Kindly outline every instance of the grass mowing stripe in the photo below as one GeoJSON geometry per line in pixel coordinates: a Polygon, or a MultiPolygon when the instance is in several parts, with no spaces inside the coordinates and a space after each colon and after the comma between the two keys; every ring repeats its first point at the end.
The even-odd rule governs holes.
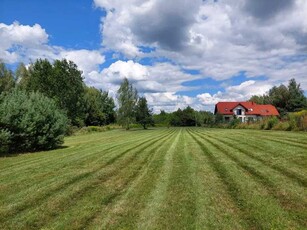
{"type": "Polygon", "coordinates": [[[283,146],[278,145],[274,145],[274,150],[272,147],[272,143],[266,140],[262,142],[262,145],[253,144],[253,142],[245,137],[236,138],[232,137],[225,136],[224,138],[228,139],[232,141],[235,141],[239,143],[245,144],[245,146],[249,146],[256,150],[258,150],[266,154],[266,156],[274,156],[279,158],[277,159],[283,159],[285,163],[288,167],[290,166],[289,162],[294,163],[291,166],[296,168],[296,170],[299,166],[301,169],[305,169],[307,165],[306,166],[306,161],[303,160],[304,158],[307,159],[307,157],[305,153],[297,151],[295,155],[291,154],[293,153],[293,147],[291,147],[291,151],[286,151],[285,147],[283,146]]]}
{"type": "Polygon", "coordinates": [[[307,192],[302,184],[271,167],[271,165],[276,165],[307,179],[307,161],[304,149],[297,146],[280,144],[269,139],[281,139],[286,134],[287,142],[293,140],[305,144],[305,136],[300,133],[292,133],[240,130],[204,129],[193,128],[156,129],[144,131],[130,132],[117,131],[66,138],[65,142],[66,148],[34,154],[17,155],[16,157],[0,158],[0,168],[4,174],[0,174],[0,229],[98,229],[135,229],[143,225],[153,229],[169,228],[178,229],[253,229],[257,228],[274,229],[306,229],[307,192]],[[2,218],[3,208],[13,211],[16,204],[23,204],[27,206],[23,211],[12,214],[6,218],[2,218]],[[130,151],[118,156],[130,148],[130,151]],[[257,156],[268,164],[258,160],[257,156]],[[301,159],[301,164],[294,163],[301,159]],[[64,184],[74,179],[71,184],[64,184]],[[257,158],[250,157],[247,152],[257,158]],[[153,218],[149,219],[150,211],[153,218]],[[259,148],[252,147],[258,144],[259,148]],[[53,192],[47,193],[57,187],[53,192]]]}
{"type": "MultiPolygon", "coordinates": [[[[70,158],[72,157],[70,156],[75,154],[75,152],[71,152],[70,154],[61,155],[57,154],[58,155],[54,156],[51,154],[55,152],[57,151],[55,150],[52,151],[50,151],[50,154],[44,154],[43,157],[41,155],[40,158],[35,162],[36,164],[41,166],[42,161],[44,163],[42,164],[48,165],[50,161],[51,162],[55,160],[55,158],[51,158],[51,155],[52,155],[52,157],[58,157],[57,159],[60,160],[62,160],[66,158],[70,158]],[[49,160],[47,162],[45,159],[45,158],[49,160]]],[[[98,144],[95,144],[89,148],[88,147],[82,150],[91,153],[90,149],[94,149],[100,146],[102,147],[106,145],[106,143],[102,143],[98,144]]],[[[31,162],[26,162],[28,163],[22,166],[24,167],[19,167],[15,170],[21,170],[21,168],[31,168],[36,165],[30,164],[29,163],[31,162]]],[[[12,166],[10,166],[10,170],[5,170],[5,172],[1,174],[4,175],[7,173],[14,173],[12,166]]],[[[143,135],[140,135],[138,139],[141,140],[147,137],[143,135]]],[[[42,153],[40,153],[35,153],[35,155],[38,155],[42,153]]],[[[129,141],[130,140],[128,136],[128,143],[129,141]]],[[[150,136],[150,134],[146,134],[149,136],[150,136]]],[[[114,145],[113,147],[115,147],[114,145]]]]}
{"type": "Polygon", "coordinates": [[[178,132],[174,141],[170,146],[165,155],[163,161],[164,163],[162,167],[160,172],[160,176],[157,183],[155,187],[150,195],[150,199],[141,213],[140,220],[137,227],[139,229],[147,229],[152,226],[156,226],[158,218],[160,212],[163,207],[163,203],[166,197],[167,190],[171,174],[172,167],[173,161],[173,156],[177,146],[181,132],[181,128],[179,133],[178,132]]]}
{"type": "MultiPolygon", "coordinates": [[[[107,192],[105,192],[106,185],[107,181],[103,183],[99,183],[98,189],[96,189],[100,191],[94,191],[91,196],[92,201],[86,201],[86,196],[85,196],[85,201],[79,201],[76,207],[73,208],[73,210],[69,210],[70,213],[75,211],[79,213],[79,209],[83,209],[82,207],[84,202],[89,206],[93,209],[88,215],[83,216],[79,216],[77,220],[73,221],[74,223],[78,223],[78,228],[84,228],[88,226],[100,213],[104,213],[106,208],[107,208],[119,199],[137,178],[141,176],[142,170],[146,169],[147,164],[149,163],[154,156],[153,152],[154,153],[159,145],[170,135],[162,137],[157,141],[141,152],[132,152],[133,155],[138,156],[139,160],[136,160],[140,162],[136,164],[135,163],[130,166],[126,164],[123,170],[119,169],[120,174],[111,180],[109,179],[107,180],[113,182],[119,180],[120,186],[119,184],[112,189],[112,185],[108,186],[107,192]],[[88,205],[89,203],[92,205],[88,205]]],[[[56,221],[66,225],[70,223],[65,223],[66,220],[56,221]]],[[[59,218],[61,219],[65,218],[65,213],[59,218]]],[[[51,226],[52,228],[57,225],[52,224],[51,226]]],[[[56,226],[60,228],[62,226],[56,226]]]]}
{"type": "MultiPolygon", "coordinates": [[[[50,183],[53,181],[49,181],[46,179],[44,179],[42,183],[44,184],[40,185],[39,183],[32,184],[29,188],[28,185],[26,190],[21,190],[21,193],[27,194],[31,191],[27,192],[32,187],[35,189],[44,186],[48,186],[50,189],[50,183]]],[[[14,195],[20,196],[22,199],[23,195],[22,194],[17,194],[13,193],[12,196],[13,196],[12,199],[13,199],[12,202],[16,202],[14,195]]],[[[134,149],[136,147],[136,143],[138,142],[133,142],[130,148],[130,149],[134,149]]],[[[97,153],[96,152],[96,156],[100,157],[97,159],[95,159],[96,161],[100,159],[104,158],[108,155],[101,156],[97,155],[97,153]]],[[[57,174],[52,177],[55,182],[57,182],[57,179],[60,179],[55,176],[58,175],[58,172],[55,173],[57,174]]],[[[68,169],[63,168],[64,172],[68,169]]],[[[8,201],[10,200],[9,197],[6,197],[8,201]]],[[[142,140],[144,142],[146,142],[146,138],[145,140],[139,139],[142,140]]],[[[79,177],[78,173],[77,175],[77,179],[79,177]]],[[[78,159],[78,164],[80,164],[79,160],[78,159]]],[[[28,174],[25,174],[25,178],[27,175],[28,174]]],[[[71,180],[70,175],[68,175],[71,180]]],[[[61,182],[64,179],[62,178],[61,182]]],[[[31,181],[28,182],[31,184],[31,181]]],[[[152,137],[149,138],[152,139],[152,137]]],[[[68,185],[70,184],[69,182],[68,185]]],[[[62,177],[62,174],[61,176],[62,177]]]]}
{"type": "MultiPolygon", "coordinates": [[[[265,134],[269,134],[264,131],[262,131],[262,133],[257,132],[253,132],[253,138],[267,140],[274,142],[276,142],[283,145],[290,145],[294,147],[303,148],[301,149],[306,149],[307,147],[306,138],[305,141],[297,141],[297,139],[293,140],[294,139],[290,139],[284,138],[285,135],[280,137],[280,139],[276,139],[276,136],[268,135],[265,134]]],[[[244,134],[238,132],[237,134],[243,136],[244,134]]],[[[287,134],[287,133],[285,130],[284,132],[287,134]]]]}
{"type": "MultiPolygon", "coordinates": [[[[63,183],[65,184],[59,184],[56,188],[46,191],[40,198],[36,195],[33,199],[35,200],[22,200],[24,201],[20,204],[16,204],[15,206],[9,206],[9,210],[5,210],[3,207],[1,211],[0,212],[1,216],[0,220],[3,218],[8,218],[8,213],[11,213],[11,215],[15,215],[20,212],[23,211],[28,208],[31,204],[35,202],[36,203],[44,200],[58,192],[59,192],[63,189],[66,189],[67,186],[70,186],[78,182],[82,179],[84,179],[88,177],[94,173],[97,172],[106,166],[111,164],[118,159],[128,152],[147,143],[148,143],[148,140],[144,139],[140,144],[136,145],[133,146],[126,150],[121,152],[110,159],[104,164],[100,165],[99,167],[95,169],[80,175],[70,178],[70,180],[63,183]]],[[[151,138],[153,141],[149,142],[150,145],[154,140],[161,138],[159,137],[158,137],[154,139],[151,138]]]]}
{"type": "Polygon", "coordinates": [[[207,156],[208,162],[216,172],[219,176],[219,177],[223,182],[229,194],[232,198],[234,202],[241,211],[241,218],[248,224],[249,228],[263,229],[264,227],[262,222],[258,220],[255,216],[250,213],[250,207],[249,207],[247,202],[242,196],[240,189],[237,184],[233,177],[230,175],[227,169],[224,164],[221,163],[215,155],[208,147],[195,137],[196,134],[189,132],[192,138],[193,138],[203,151],[203,153],[207,156]]]}
{"type": "Polygon", "coordinates": [[[161,166],[161,158],[164,154],[169,145],[173,140],[175,136],[173,132],[171,135],[164,138],[163,143],[156,147],[150,150],[150,158],[143,166],[142,170],[137,177],[125,191],[118,197],[117,197],[116,201],[108,205],[104,210],[100,210],[94,218],[88,223],[90,225],[83,225],[84,227],[88,227],[101,226],[101,228],[111,229],[122,228],[128,228],[135,229],[137,220],[143,207],[147,200],[151,190],[153,188],[158,177],[158,173],[161,166]]]}
{"type": "Polygon", "coordinates": [[[246,150],[246,149],[234,144],[233,141],[231,142],[219,139],[220,142],[233,147],[239,150],[239,151],[253,159],[258,161],[269,167],[270,167],[285,176],[296,181],[299,184],[304,187],[307,187],[307,179],[300,175],[295,172],[291,171],[284,167],[277,165],[274,164],[265,160],[258,156],[257,156],[250,152],[246,150]]]}
{"type": "MultiPolygon", "coordinates": [[[[95,177],[95,175],[99,178],[95,178],[95,181],[98,180],[100,184],[101,182],[109,180],[117,174],[113,171],[119,172],[122,169],[129,166],[129,164],[134,158],[137,154],[138,153],[142,152],[145,148],[149,146],[156,141],[160,139],[160,137],[152,139],[145,147],[143,147],[135,152],[133,156],[129,158],[129,160],[130,161],[125,163],[122,167],[114,169],[114,170],[106,174],[100,174],[100,173],[96,171],[93,173],[91,173],[91,178],[95,177]]],[[[90,181],[84,185],[83,184],[80,188],[80,185],[78,190],[71,194],[69,194],[68,201],[68,202],[73,200],[70,199],[75,199],[82,196],[95,188],[93,188],[91,181],[90,181]]],[[[110,164],[114,163],[113,158],[110,159],[112,160],[107,162],[108,164],[106,165],[112,165],[110,164]]],[[[121,153],[122,154],[126,153],[131,151],[132,149],[131,148],[121,153]]],[[[67,201],[67,197],[64,197],[64,204],[66,204],[65,201],[67,201]]],[[[57,208],[60,208],[61,202],[59,202],[57,208]]],[[[69,187],[66,187],[65,190],[69,190],[69,187]]],[[[33,222],[39,222],[39,220],[37,220],[33,222]]],[[[53,213],[53,216],[57,214],[53,213]]]]}
{"type": "MultiPolygon", "coordinates": [[[[65,161],[62,158],[60,163],[59,164],[58,159],[52,159],[51,162],[52,164],[43,162],[43,164],[38,164],[36,168],[33,165],[30,169],[30,166],[29,169],[30,173],[37,168],[38,171],[42,171],[40,170],[45,167],[48,172],[48,168],[52,167],[54,171],[56,169],[57,170],[62,169],[70,165],[77,160],[79,165],[82,159],[85,159],[82,162],[90,161],[92,159],[88,156],[94,157],[98,157],[97,153],[100,152],[104,154],[115,148],[122,148],[122,146],[124,146],[128,144],[132,144],[132,145],[136,144],[133,142],[142,141],[143,141],[145,137],[138,139],[134,139],[115,145],[113,144],[115,143],[111,143],[111,147],[99,149],[97,148],[101,145],[89,148],[89,150],[85,150],[85,155],[82,150],[82,152],[76,152],[73,157],[68,157],[69,161],[65,161]],[[98,151],[90,151],[93,148],[98,149],[98,151]],[[56,163],[56,166],[52,165],[56,163]],[[82,156],[79,155],[82,153],[82,156]]],[[[24,173],[20,175],[22,176],[16,177],[14,173],[14,180],[17,184],[23,181],[26,176],[27,178],[27,174],[23,171],[24,173]],[[18,177],[21,181],[20,182],[16,180],[18,177]]],[[[3,178],[10,181],[12,179],[7,176],[3,178]]],[[[5,183],[6,181],[2,179],[1,178],[1,183],[5,183]]],[[[148,135],[149,139],[150,138],[152,136],[148,135]]],[[[21,170],[19,167],[18,171],[21,170]]]]}
{"type": "MultiPolygon", "coordinates": [[[[44,152],[29,153],[25,153],[9,155],[8,157],[10,158],[19,157],[19,159],[16,163],[16,161],[11,162],[14,164],[8,164],[5,168],[3,164],[1,164],[0,173],[2,173],[2,171],[6,171],[7,168],[11,168],[17,166],[21,164],[27,164],[34,161],[45,161],[45,159],[50,159],[50,155],[43,151],[44,152]]],[[[64,145],[65,146],[59,149],[53,150],[48,151],[48,153],[55,153],[56,151],[57,155],[58,155],[59,150],[64,152],[66,153],[67,147],[66,142],[68,141],[65,141],[64,145]]],[[[81,145],[83,144],[79,143],[75,146],[68,146],[69,150],[75,150],[79,148],[83,148],[87,145],[81,145]]],[[[95,139],[95,142],[105,140],[105,139],[110,140],[114,138],[114,137],[103,138],[100,134],[99,138],[95,139]]],[[[118,137],[125,137],[125,134],[121,134],[123,135],[118,135],[118,137]]],[[[1,160],[7,158],[7,157],[0,157],[0,163],[1,161],[1,160]]],[[[66,157],[69,154],[65,154],[66,157]]],[[[66,138],[70,138],[72,137],[68,137],[66,138]]]]}
{"type": "Polygon", "coordinates": [[[164,229],[168,228],[173,229],[181,229],[188,225],[190,229],[195,229],[196,219],[196,196],[191,177],[191,170],[187,155],[184,150],[186,141],[185,135],[186,129],[182,129],[176,148],[173,154],[172,164],[172,168],[166,194],[165,199],[163,203],[163,209],[160,210],[157,221],[157,228],[164,229]]]}
{"type": "Polygon", "coordinates": [[[222,153],[228,157],[240,167],[253,177],[257,181],[262,184],[262,185],[268,192],[271,195],[277,200],[284,210],[288,212],[288,216],[301,225],[307,227],[307,203],[302,200],[299,200],[304,203],[298,204],[297,202],[297,198],[293,198],[291,194],[281,194],[280,191],[281,188],[278,188],[276,184],[270,180],[268,176],[273,177],[269,175],[265,175],[255,168],[249,165],[252,162],[248,161],[244,161],[235,154],[233,154],[219,143],[216,143],[220,140],[215,138],[216,142],[212,141],[207,137],[202,135],[202,138],[209,143],[219,149],[222,153]],[[299,204],[299,207],[293,209],[293,207],[297,207],[299,204]]]}
{"type": "Polygon", "coordinates": [[[192,180],[195,180],[195,188],[197,209],[196,212],[196,224],[195,229],[238,229],[236,230],[247,228],[246,223],[240,218],[240,210],[234,202],[225,188],[225,184],[221,181],[216,172],[208,162],[208,160],[203,151],[194,139],[185,131],[188,144],[187,152],[191,158],[191,165],[195,166],[192,180]]]}

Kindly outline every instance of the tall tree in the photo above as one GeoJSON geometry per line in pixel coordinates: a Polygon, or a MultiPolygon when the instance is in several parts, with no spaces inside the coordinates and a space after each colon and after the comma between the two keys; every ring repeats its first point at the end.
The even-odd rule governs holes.
{"type": "Polygon", "coordinates": [[[101,91],[93,87],[86,87],[85,90],[85,106],[86,114],[85,123],[87,126],[92,125],[103,125],[105,120],[105,115],[103,111],[103,103],[102,98],[101,91]]]}
{"type": "Polygon", "coordinates": [[[138,98],[137,90],[129,82],[127,78],[125,78],[122,83],[117,93],[117,98],[119,107],[118,112],[118,120],[119,124],[120,124],[128,130],[130,129],[130,124],[135,121],[135,109],[138,98]]]}
{"type": "Polygon", "coordinates": [[[39,59],[34,63],[30,66],[29,70],[30,76],[25,86],[28,90],[33,91],[39,91],[49,97],[54,99],[60,108],[66,110],[68,117],[73,125],[81,126],[83,123],[85,115],[84,108],[84,85],[81,71],[79,71],[77,65],[74,63],[65,59],[61,60],[54,60],[53,66],[46,58],[45,60],[39,59]]]}
{"type": "Polygon", "coordinates": [[[152,125],[153,123],[153,119],[152,112],[148,107],[147,101],[145,97],[140,97],[142,98],[139,98],[136,109],[136,119],[137,123],[141,124],[145,130],[147,125],[152,125]]]}
{"type": "Polygon", "coordinates": [[[88,125],[106,125],[114,122],[115,118],[114,110],[115,106],[113,99],[113,98],[109,97],[107,92],[103,92],[93,87],[85,87],[85,107],[86,113],[85,124],[88,125]]]}
{"type": "Polygon", "coordinates": [[[0,62],[0,93],[9,91],[13,88],[15,87],[15,81],[13,73],[8,69],[7,68],[4,63],[0,62]]]}
{"type": "Polygon", "coordinates": [[[301,109],[307,108],[307,100],[305,96],[304,95],[304,91],[301,89],[300,84],[297,84],[295,79],[291,79],[289,82],[288,86],[286,86],[282,84],[279,86],[275,86],[270,89],[268,93],[263,95],[264,96],[255,96],[255,95],[250,98],[250,101],[252,101],[259,104],[271,104],[275,106],[279,112],[281,116],[285,115],[289,112],[293,112],[303,110],[301,109]]]}
{"type": "Polygon", "coordinates": [[[275,86],[269,90],[268,97],[269,95],[269,104],[271,104],[275,106],[278,110],[281,115],[282,116],[286,114],[288,112],[286,108],[287,103],[289,99],[289,93],[288,89],[285,85],[281,84],[281,85],[277,87],[275,86]]]}
{"type": "Polygon", "coordinates": [[[304,95],[304,91],[301,89],[300,84],[297,84],[295,79],[291,79],[289,82],[288,87],[289,95],[289,99],[287,103],[286,108],[289,111],[294,112],[299,111],[305,108],[307,108],[307,100],[305,96],[304,95]]]}
{"type": "Polygon", "coordinates": [[[114,108],[115,110],[115,105],[114,101],[112,97],[108,95],[108,92],[102,92],[103,110],[103,111],[105,115],[105,125],[110,124],[115,122],[115,113],[114,108]]]}

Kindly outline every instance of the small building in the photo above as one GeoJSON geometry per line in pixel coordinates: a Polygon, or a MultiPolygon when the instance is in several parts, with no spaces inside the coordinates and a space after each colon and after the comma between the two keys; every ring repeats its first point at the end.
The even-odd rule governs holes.
{"type": "Polygon", "coordinates": [[[242,122],[254,121],[261,120],[266,117],[273,116],[279,116],[279,113],[274,105],[259,105],[253,102],[218,102],[215,106],[215,114],[220,113],[223,117],[224,121],[229,121],[233,119],[234,117],[238,118],[242,122]]]}

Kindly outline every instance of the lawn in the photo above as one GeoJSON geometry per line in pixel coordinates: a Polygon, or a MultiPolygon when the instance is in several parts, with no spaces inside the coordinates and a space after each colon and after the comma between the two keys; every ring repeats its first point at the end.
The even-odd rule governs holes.
{"type": "Polygon", "coordinates": [[[307,133],[246,130],[233,130],[194,128],[158,129],[128,131],[116,130],[107,132],[68,137],[62,148],[53,151],[15,155],[11,157],[0,157],[0,229],[175,229],[307,229],[307,133]]]}

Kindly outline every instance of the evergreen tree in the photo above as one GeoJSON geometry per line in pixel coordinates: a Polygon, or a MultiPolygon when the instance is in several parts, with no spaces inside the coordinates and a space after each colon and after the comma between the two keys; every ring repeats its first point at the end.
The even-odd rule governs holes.
{"type": "Polygon", "coordinates": [[[15,89],[8,93],[4,93],[0,95],[0,143],[4,140],[5,148],[0,151],[5,152],[14,152],[35,151],[39,150],[52,149],[63,143],[64,135],[67,128],[67,118],[63,111],[59,110],[55,102],[51,99],[38,92],[32,92],[28,93],[21,90],[15,89]]]}

